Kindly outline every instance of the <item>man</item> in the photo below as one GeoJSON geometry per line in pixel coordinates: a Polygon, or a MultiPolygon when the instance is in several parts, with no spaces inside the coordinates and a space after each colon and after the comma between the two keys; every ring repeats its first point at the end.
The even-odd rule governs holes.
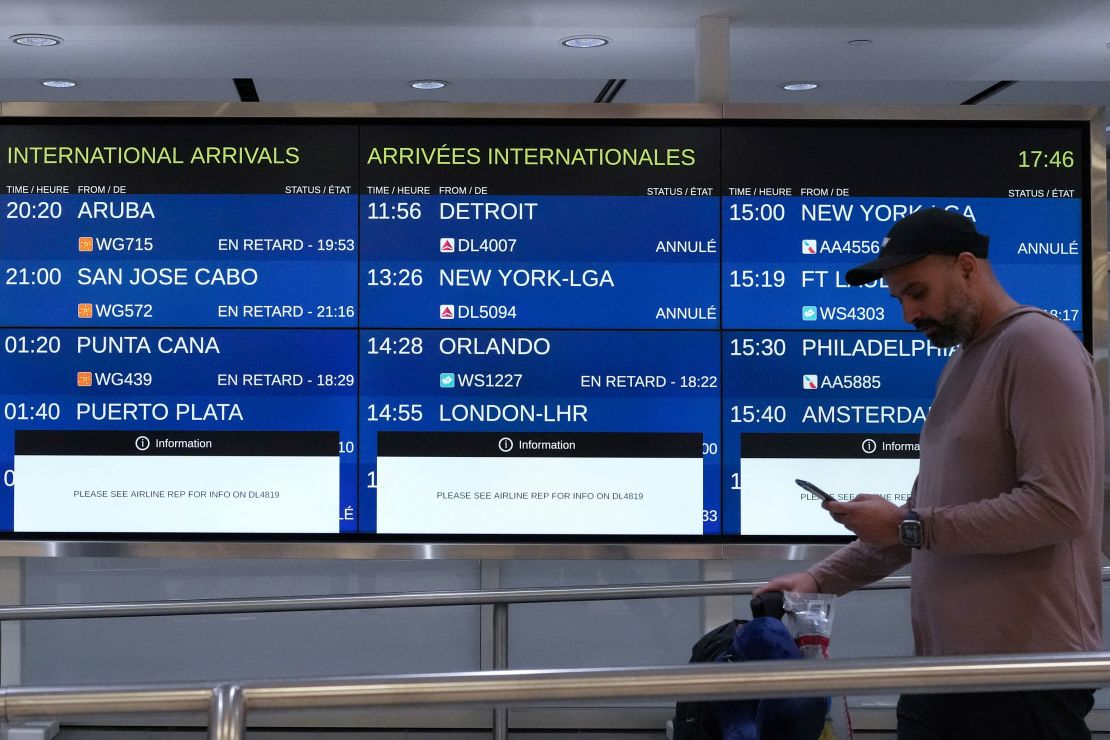
{"type": "MultiPolygon", "coordinates": [[[[803,572],[777,577],[760,589],[842,594],[885,576],[912,560],[911,615],[916,654],[926,656],[1102,650],[1100,556],[1104,439],[1101,395],[1090,357],[1068,328],[1046,312],[1016,303],[999,284],[987,260],[988,239],[964,216],[940,209],[924,209],[905,217],[890,230],[877,259],[847,272],[847,282],[858,286],[884,277],[906,320],[939,347],[959,346],[941,373],[932,407],[921,432],[919,473],[907,505],[902,508],[877,495],[860,494],[848,502],[833,501],[822,505],[859,539],[803,572]]],[[[1090,738],[1083,719],[1093,704],[1092,690],[902,696],[898,705],[899,740],[954,738],[1090,738]]]]}

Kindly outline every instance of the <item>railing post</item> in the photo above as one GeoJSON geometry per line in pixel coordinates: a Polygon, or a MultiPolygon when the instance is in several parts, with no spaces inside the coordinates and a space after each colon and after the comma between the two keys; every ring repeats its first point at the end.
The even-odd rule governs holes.
{"type": "Polygon", "coordinates": [[[213,690],[210,703],[209,718],[209,740],[240,740],[244,737],[245,717],[244,693],[241,687],[237,685],[223,684],[213,690]]]}
{"type": "MultiPolygon", "coordinates": [[[[493,608],[493,670],[506,670],[508,666],[508,603],[494,603],[493,608]]],[[[493,709],[492,724],[493,740],[507,740],[508,733],[507,722],[507,708],[503,706],[497,706],[493,709]]]]}
{"type": "MultiPolygon", "coordinates": [[[[22,638],[23,626],[21,622],[13,620],[0,621],[0,686],[14,686],[22,683],[22,638]]],[[[22,605],[24,600],[23,573],[23,558],[0,558],[0,605],[22,605]]]]}

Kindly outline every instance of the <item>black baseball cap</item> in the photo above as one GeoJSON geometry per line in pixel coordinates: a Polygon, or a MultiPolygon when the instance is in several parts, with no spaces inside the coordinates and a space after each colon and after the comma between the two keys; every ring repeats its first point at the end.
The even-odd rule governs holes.
{"type": "Polygon", "coordinates": [[[845,278],[849,285],[858,286],[879,279],[884,272],[933,254],[956,256],[966,251],[979,258],[987,258],[989,237],[978,232],[973,221],[958,213],[938,208],[929,208],[917,211],[901,219],[891,229],[883,241],[878,258],[847,271],[845,278]]]}

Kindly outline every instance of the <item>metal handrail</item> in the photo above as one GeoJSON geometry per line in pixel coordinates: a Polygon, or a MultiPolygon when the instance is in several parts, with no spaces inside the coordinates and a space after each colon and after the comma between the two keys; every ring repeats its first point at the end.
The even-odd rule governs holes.
{"type": "Polygon", "coordinates": [[[81,715],[209,711],[211,737],[232,740],[241,738],[247,710],[275,710],[410,705],[499,705],[611,699],[754,699],[781,697],[936,691],[955,692],[1096,687],[1110,683],[1110,653],[1052,654],[1031,655],[812,661],[769,661],[660,667],[424,674],[287,682],[248,682],[204,688],[191,683],[157,687],[21,688],[0,689],[0,715],[5,723],[43,717],[68,717],[81,715]]]}
{"type": "MultiPolygon", "coordinates": [[[[130,617],[341,610],[359,609],[536,603],[720,596],[736,596],[750,593],[766,582],[761,581],[712,581],[671,584],[654,584],[416,592],[329,596],[269,597],[46,605],[0,606],[0,621],[130,617]]],[[[910,586],[911,578],[908,574],[888,577],[862,587],[858,590],[904,589],[910,586]]],[[[1103,566],[1102,581],[1110,581],[1110,566],[1103,566]]]]}
{"type": "Polygon", "coordinates": [[[651,699],[747,699],[838,694],[887,694],[895,687],[910,694],[942,689],[957,692],[1014,689],[1083,688],[1110,682],[1110,653],[1074,654],[1051,654],[1036,655],[793,661],[764,661],[655,667],[513,671],[395,676],[354,683],[337,681],[244,684],[244,695],[251,708],[276,710],[309,707],[347,708],[359,706],[473,704],[540,704],[578,700],[651,699]]]}
{"type": "MultiPolygon", "coordinates": [[[[659,668],[587,669],[556,671],[506,671],[330,680],[310,683],[255,683],[236,685],[177,685],[159,688],[114,687],[29,689],[0,687],[0,718],[7,722],[35,717],[108,713],[208,711],[210,739],[239,740],[242,736],[247,708],[298,708],[411,704],[492,703],[494,740],[507,738],[506,705],[517,702],[578,699],[713,698],[750,698],[923,690],[970,691],[1006,688],[1061,688],[1110,684],[1110,652],[1084,655],[1064,654],[853,661],[828,661],[806,664],[764,664],[702,665],[659,668]]],[[[765,581],[717,581],[693,583],[512,589],[335,596],[278,597],[95,604],[70,604],[0,607],[0,621],[243,613],[493,604],[495,669],[507,667],[508,604],[555,602],[741,595],[750,593],[765,581]]],[[[910,586],[910,576],[889,576],[863,589],[898,589],[910,586]]],[[[1102,567],[1102,581],[1110,581],[1110,567],[1102,567]]]]}
{"type": "MultiPolygon", "coordinates": [[[[544,588],[495,589],[446,592],[398,593],[362,595],[242,598],[119,603],[0,606],[0,620],[41,620],[305,611],[469,605],[493,605],[493,668],[502,670],[508,667],[508,605],[515,603],[533,603],[717,596],[733,596],[752,593],[764,581],[715,581],[709,582],[544,588]]],[[[216,738],[241,737],[235,723],[228,720],[229,713],[241,717],[245,711],[242,695],[225,686],[182,689],[165,694],[145,695],[144,702],[165,701],[180,709],[208,707],[210,736],[216,738]]],[[[492,711],[492,740],[508,740],[507,712],[504,706],[497,706],[492,711]]],[[[907,588],[910,581],[909,576],[892,576],[872,584],[869,588],[907,588]]],[[[111,702],[113,691],[95,694],[95,702],[111,702]]]]}
{"type": "MultiPolygon", "coordinates": [[[[269,597],[88,604],[67,604],[20,606],[0,606],[0,621],[217,614],[414,607],[564,602],[744,595],[766,583],[762,581],[716,581],[664,584],[498,589],[332,596],[269,597]]],[[[891,576],[863,588],[878,589],[908,588],[910,576],[891,576]]],[[[1104,580],[1110,578],[1110,568],[1106,568],[1104,580]]]]}

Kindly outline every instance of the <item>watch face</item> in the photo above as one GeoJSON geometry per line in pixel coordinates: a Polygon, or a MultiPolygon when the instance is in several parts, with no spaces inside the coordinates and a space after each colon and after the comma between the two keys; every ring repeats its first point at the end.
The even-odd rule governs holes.
{"type": "Polygon", "coordinates": [[[899,534],[901,542],[908,547],[919,548],[923,545],[923,527],[921,522],[917,520],[907,519],[902,522],[899,526],[899,534]]]}

